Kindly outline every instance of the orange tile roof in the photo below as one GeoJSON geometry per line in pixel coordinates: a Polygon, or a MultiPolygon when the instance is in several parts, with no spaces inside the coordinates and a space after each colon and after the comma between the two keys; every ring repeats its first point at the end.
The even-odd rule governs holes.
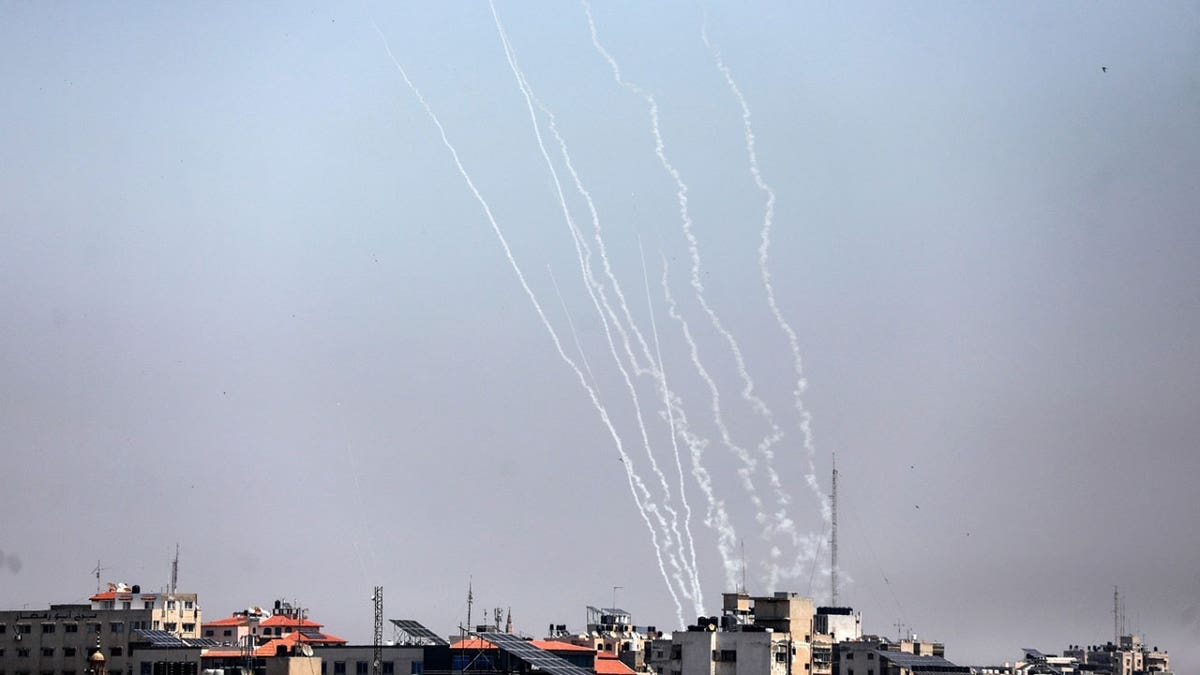
{"type": "Polygon", "coordinates": [[[346,644],[347,640],[330,634],[317,631],[322,637],[316,638],[307,636],[298,631],[295,631],[283,637],[282,640],[290,642],[300,642],[316,644],[346,644]]]}
{"type": "Polygon", "coordinates": [[[589,647],[553,640],[532,640],[531,643],[538,648],[549,651],[595,652],[595,650],[589,647]]]}
{"type": "Polygon", "coordinates": [[[597,675],[634,675],[634,671],[616,657],[610,653],[599,652],[595,661],[594,670],[597,675]]]}
{"type": "Polygon", "coordinates": [[[96,593],[88,599],[92,601],[115,600],[117,594],[116,591],[105,591],[107,592],[96,593]]]}
{"type": "Polygon", "coordinates": [[[468,639],[462,640],[451,644],[450,649],[496,649],[495,645],[489,641],[478,638],[472,638],[468,639]]]}
{"type": "Polygon", "coordinates": [[[225,618],[202,623],[202,627],[207,627],[212,626],[216,627],[227,626],[240,626],[249,624],[249,619],[243,616],[233,616],[225,618]]]}
{"type": "Polygon", "coordinates": [[[319,629],[323,625],[306,619],[298,619],[285,616],[280,614],[276,614],[260,622],[260,626],[267,627],[274,627],[313,628],[319,629]]]}
{"type": "Polygon", "coordinates": [[[211,648],[201,653],[201,658],[231,658],[242,657],[242,651],[234,649],[221,649],[211,648]]]}

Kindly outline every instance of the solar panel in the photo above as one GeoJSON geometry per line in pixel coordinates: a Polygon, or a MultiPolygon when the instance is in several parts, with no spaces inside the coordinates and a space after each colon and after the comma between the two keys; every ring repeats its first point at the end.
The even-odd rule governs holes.
{"type": "Polygon", "coordinates": [[[314,640],[322,640],[327,639],[325,635],[319,631],[309,629],[306,629],[298,631],[303,637],[314,640]]]}
{"type": "Polygon", "coordinates": [[[538,670],[542,670],[552,675],[593,675],[591,670],[577,666],[563,658],[541,649],[527,641],[507,633],[491,632],[478,633],[479,637],[496,645],[498,649],[538,670]]]}
{"type": "Polygon", "coordinates": [[[155,647],[186,647],[187,645],[183,640],[171,632],[160,630],[149,630],[144,629],[136,631],[141,638],[155,647]]]}
{"type": "Polygon", "coordinates": [[[218,641],[212,638],[186,638],[183,640],[187,646],[194,647],[211,647],[221,645],[218,641]]]}
{"type": "Polygon", "coordinates": [[[390,619],[391,623],[400,631],[404,634],[403,638],[398,641],[408,644],[433,645],[448,645],[448,642],[415,620],[407,619],[390,619]]]}

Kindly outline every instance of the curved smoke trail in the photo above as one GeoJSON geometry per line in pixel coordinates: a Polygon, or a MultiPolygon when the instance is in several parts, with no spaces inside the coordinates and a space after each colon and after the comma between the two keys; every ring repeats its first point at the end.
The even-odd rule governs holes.
{"type": "Polygon", "coordinates": [[[449,152],[458,171],[482,209],[514,272],[524,292],[529,299],[551,339],[560,358],[573,370],[613,440],[622,462],[625,466],[629,486],[639,512],[650,533],[660,571],[675,604],[677,617],[680,625],[684,625],[682,608],[664,564],[656,530],[647,513],[658,511],[653,502],[644,504],[638,490],[645,491],[645,487],[634,471],[632,460],[625,451],[621,439],[594,388],[588,384],[586,376],[574,360],[567,355],[557,334],[528,283],[489,205],[472,180],[438,117],[394,55],[384,34],[372,18],[372,23],[391,61],[437,129],[443,144],[449,152]]]}

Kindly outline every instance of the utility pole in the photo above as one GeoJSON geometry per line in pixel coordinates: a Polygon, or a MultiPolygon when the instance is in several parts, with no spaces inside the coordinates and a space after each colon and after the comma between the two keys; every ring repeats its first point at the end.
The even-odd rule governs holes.
{"type": "Polygon", "coordinates": [[[373,675],[381,675],[382,662],[383,632],[383,586],[376,586],[373,593],[374,615],[373,658],[372,669],[373,675]]]}
{"type": "Polygon", "coordinates": [[[830,543],[831,565],[831,606],[838,607],[838,510],[837,505],[838,471],[836,465],[836,453],[833,453],[831,501],[831,539],[830,543]]]}

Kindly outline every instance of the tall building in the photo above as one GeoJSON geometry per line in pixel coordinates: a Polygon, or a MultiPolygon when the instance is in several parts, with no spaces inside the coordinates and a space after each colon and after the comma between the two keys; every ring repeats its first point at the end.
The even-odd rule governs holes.
{"type": "Polygon", "coordinates": [[[718,617],[699,617],[696,624],[683,631],[674,631],[668,639],[654,640],[650,650],[650,666],[661,675],[810,675],[814,672],[813,653],[813,600],[794,593],[780,592],[770,596],[752,597],[745,593],[723,593],[723,614],[718,617]]]}
{"type": "Polygon", "coordinates": [[[128,658],[131,634],[137,630],[159,630],[184,639],[198,637],[201,613],[196,593],[143,592],[138,585],[129,586],[122,583],[110,583],[107,590],[91,596],[88,604],[51,604],[47,610],[0,610],[0,675],[84,675],[90,667],[88,659],[98,648],[103,651],[106,675],[133,675],[128,658]]]}

